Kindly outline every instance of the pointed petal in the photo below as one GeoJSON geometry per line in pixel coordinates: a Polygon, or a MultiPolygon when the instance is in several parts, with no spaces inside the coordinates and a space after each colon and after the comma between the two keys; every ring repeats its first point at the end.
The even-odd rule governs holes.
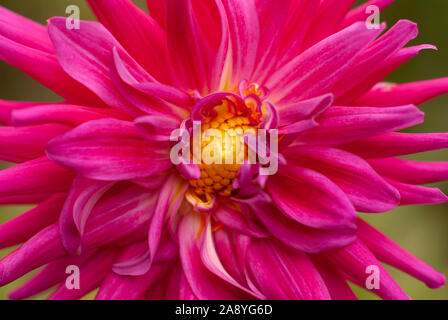
{"type": "Polygon", "coordinates": [[[172,166],[169,157],[169,150],[160,149],[145,140],[141,139],[133,123],[112,119],[90,121],[63,135],[52,140],[47,147],[47,153],[52,160],[77,172],[91,179],[105,180],[112,181],[139,178],[150,176],[166,170],[172,166]]]}
{"type": "Polygon", "coordinates": [[[399,204],[400,196],[397,190],[389,184],[361,158],[350,153],[337,149],[321,147],[305,147],[303,148],[296,148],[285,152],[285,155],[290,162],[301,166],[315,170],[324,175],[339,186],[343,190],[354,205],[357,211],[366,212],[385,212],[393,209],[399,204]]]}

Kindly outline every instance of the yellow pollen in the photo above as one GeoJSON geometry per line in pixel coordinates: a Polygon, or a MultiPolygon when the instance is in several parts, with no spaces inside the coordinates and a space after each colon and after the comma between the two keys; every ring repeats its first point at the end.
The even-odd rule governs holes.
{"type": "MultiPolygon", "coordinates": [[[[244,115],[232,113],[229,108],[228,102],[224,101],[223,104],[213,108],[218,114],[213,118],[206,118],[201,127],[202,140],[201,143],[201,153],[208,146],[214,142],[214,137],[208,140],[204,139],[205,133],[208,129],[216,129],[221,133],[222,139],[221,144],[222,152],[217,156],[222,158],[220,164],[213,163],[209,164],[204,163],[204,158],[198,165],[201,172],[201,177],[197,180],[190,180],[189,182],[194,192],[197,196],[203,197],[210,194],[216,193],[222,196],[231,196],[234,189],[232,185],[243,162],[248,159],[248,149],[245,143],[243,134],[249,132],[255,135],[257,134],[257,129],[251,123],[250,119],[244,115]],[[233,158],[230,163],[226,158],[233,158]]],[[[211,155],[214,156],[214,151],[211,155]]]]}

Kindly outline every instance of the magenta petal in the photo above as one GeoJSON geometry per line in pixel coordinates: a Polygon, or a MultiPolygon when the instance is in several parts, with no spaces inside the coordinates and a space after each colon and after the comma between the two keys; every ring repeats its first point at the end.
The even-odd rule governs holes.
{"type": "Polygon", "coordinates": [[[0,248],[4,248],[23,243],[41,230],[57,221],[63,206],[66,196],[63,192],[59,194],[56,194],[32,209],[5,223],[0,226],[0,248]]]}
{"type": "Polygon", "coordinates": [[[34,159],[45,155],[45,148],[48,142],[55,137],[66,132],[71,129],[71,127],[60,124],[51,123],[42,125],[19,127],[0,127],[0,160],[19,163],[34,159]]]}
{"type": "Polygon", "coordinates": [[[325,94],[325,95],[304,101],[284,107],[278,109],[280,120],[280,127],[290,125],[299,121],[317,116],[327,109],[333,102],[333,94],[325,94]]]}
{"type": "Polygon", "coordinates": [[[258,225],[256,220],[244,216],[243,212],[235,209],[224,205],[217,208],[217,210],[213,214],[219,221],[228,227],[232,229],[252,237],[258,238],[259,237],[267,237],[268,235],[266,231],[262,227],[258,225]]]}
{"type": "Polygon", "coordinates": [[[373,253],[382,261],[403,271],[424,282],[429,288],[438,288],[444,285],[446,280],[445,276],[407,252],[396,244],[391,240],[371,226],[362,220],[358,220],[358,224],[360,237],[373,253]]]}
{"type": "Polygon", "coordinates": [[[357,210],[363,212],[385,212],[393,209],[399,204],[400,198],[399,192],[372,169],[366,161],[359,157],[350,153],[337,149],[321,147],[303,147],[285,151],[285,155],[291,162],[317,171],[324,175],[339,186],[346,194],[357,210]]]}
{"type": "Polygon", "coordinates": [[[13,111],[31,107],[39,104],[41,103],[35,102],[25,102],[13,101],[1,100],[0,98],[0,124],[5,125],[11,125],[12,121],[11,116],[13,111]]]}
{"type": "Polygon", "coordinates": [[[308,227],[323,229],[353,228],[357,216],[354,208],[346,194],[333,182],[322,174],[309,169],[291,165],[280,169],[279,175],[270,178],[267,185],[267,190],[277,207],[289,218],[308,227]],[[295,190],[294,194],[286,190],[295,190]]]}
{"type": "Polygon", "coordinates": [[[351,93],[350,90],[369,77],[376,70],[371,66],[375,66],[386,60],[395,54],[404,47],[404,45],[417,36],[418,32],[417,25],[411,21],[405,20],[399,20],[393,27],[377,40],[358,57],[354,63],[353,67],[345,74],[343,80],[337,83],[332,90],[336,98],[336,104],[344,104],[345,100],[343,96],[346,94],[350,97],[351,93]]]}
{"type": "Polygon", "coordinates": [[[346,246],[351,243],[356,239],[356,227],[350,224],[344,224],[345,228],[333,229],[323,229],[311,228],[298,223],[279,212],[274,205],[267,203],[256,201],[250,201],[250,208],[269,232],[288,246],[298,250],[313,253],[318,253],[324,251],[346,246]]]}
{"type": "Polygon", "coordinates": [[[231,82],[228,86],[231,88],[239,84],[240,79],[250,79],[254,70],[259,43],[261,38],[259,21],[258,21],[256,1],[254,0],[241,1],[235,0],[223,0],[222,2],[225,8],[227,14],[232,52],[232,65],[231,82]]]}
{"type": "Polygon", "coordinates": [[[425,162],[396,158],[385,158],[381,159],[369,159],[368,162],[375,170],[383,176],[402,182],[412,184],[424,184],[448,180],[448,162],[425,162]]]}
{"type": "Polygon", "coordinates": [[[73,78],[83,84],[91,90],[108,105],[126,112],[134,116],[142,114],[127,102],[117,91],[111,78],[113,65],[113,48],[121,46],[113,37],[101,24],[94,22],[81,21],[81,25],[80,29],[70,30],[66,29],[66,19],[62,18],[53,18],[49,20],[48,32],[54,44],[59,62],[65,71],[73,78]],[[76,55],[77,59],[72,59],[73,55],[76,55]]]}
{"type": "Polygon", "coordinates": [[[98,253],[84,265],[81,266],[80,271],[80,278],[81,276],[83,285],[80,285],[80,290],[71,290],[67,288],[65,281],[47,298],[50,300],[73,300],[80,299],[87,294],[98,287],[106,276],[107,272],[110,270],[115,254],[115,250],[110,250],[98,253]]]}
{"type": "Polygon", "coordinates": [[[181,220],[179,227],[179,241],[181,262],[187,279],[195,295],[200,299],[241,299],[246,297],[242,291],[224,281],[208,270],[206,266],[202,263],[200,249],[200,240],[204,235],[199,236],[201,220],[200,216],[194,213],[189,213],[181,220]]]}
{"type": "Polygon", "coordinates": [[[368,30],[363,23],[359,23],[329,37],[303,53],[272,75],[267,84],[268,87],[277,88],[281,89],[272,92],[273,98],[273,103],[279,101],[284,104],[311,98],[329,92],[333,85],[342,78],[344,74],[364,48],[368,46],[378,34],[379,30],[368,30]]]}
{"type": "Polygon", "coordinates": [[[300,141],[304,143],[333,146],[371,137],[393,131],[399,130],[419,124],[424,121],[424,113],[420,111],[417,107],[411,105],[386,108],[356,107],[332,107],[328,109],[317,119],[319,126],[305,132],[300,136],[300,141]]]}
{"type": "Polygon", "coordinates": [[[82,238],[84,233],[87,220],[93,208],[103,195],[112,187],[114,183],[90,180],[78,175],[74,180],[69,191],[59,220],[61,231],[61,235],[64,246],[70,254],[77,254],[84,249],[82,238]]]}
{"type": "Polygon", "coordinates": [[[166,68],[169,63],[167,60],[168,55],[166,39],[166,35],[164,31],[149,15],[135,5],[129,0],[117,0],[112,3],[108,0],[89,0],[88,2],[98,19],[114,36],[133,57],[153,75],[162,82],[170,82],[170,74],[166,72],[166,68]],[[117,19],[118,15],[122,18],[117,19]]]}
{"type": "Polygon", "coordinates": [[[448,196],[443,193],[439,188],[431,188],[419,186],[398,182],[391,179],[386,180],[392,185],[399,191],[401,200],[400,201],[400,205],[411,205],[434,204],[438,204],[448,202],[448,196]]]}
{"type": "Polygon", "coordinates": [[[93,108],[75,105],[63,104],[38,104],[25,108],[21,108],[12,112],[12,123],[16,126],[39,125],[49,123],[58,123],[73,126],[78,125],[93,120],[112,117],[120,119],[127,119],[127,116],[114,109],[104,108],[93,108]]]}
{"type": "Polygon", "coordinates": [[[251,275],[262,293],[270,300],[275,299],[310,300],[329,300],[330,296],[324,281],[306,254],[287,248],[280,244],[271,241],[267,239],[253,239],[250,244],[247,255],[247,265],[251,275]]]}
{"type": "Polygon", "coordinates": [[[72,172],[55,164],[47,158],[43,157],[38,159],[26,162],[7,169],[0,172],[0,203],[8,203],[11,197],[21,201],[17,203],[34,203],[34,200],[40,199],[39,201],[46,199],[56,193],[67,191],[70,184],[74,176],[72,172]]]}
{"type": "Polygon", "coordinates": [[[19,278],[30,271],[48,263],[56,259],[66,256],[67,254],[60,240],[59,231],[57,224],[54,224],[41,231],[30,239],[17,249],[5,257],[0,260],[0,286],[7,284],[19,278]]]}
{"type": "Polygon", "coordinates": [[[132,276],[145,274],[151,267],[158,251],[162,236],[165,221],[174,215],[176,215],[179,208],[182,203],[187,186],[185,182],[179,178],[177,174],[172,174],[166,181],[160,190],[152,219],[149,226],[148,235],[148,251],[128,261],[118,264],[114,266],[114,271],[119,274],[132,276]]]}
{"type": "Polygon", "coordinates": [[[384,107],[409,104],[419,105],[439,96],[448,93],[448,78],[442,78],[438,79],[435,79],[402,84],[395,84],[381,83],[373,88],[356,102],[358,105],[362,105],[380,107],[384,107]]]}
{"type": "Polygon", "coordinates": [[[356,242],[344,248],[330,251],[324,254],[327,259],[345,273],[357,281],[361,286],[365,285],[366,277],[366,268],[371,265],[378,267],[380,274],[380,289],[372,289],[373,293],[377,294],[382,298],[388,300],[392,299],[405,300],[410,299],[397,284],[369,249],[359,239],[356,242]]]}
{"type": "Polygon", "coordinates": [[[77,172],[91,179],[114,181],[120,180],[140,178],[153,175],[168,169],[172,166],[168,155],[169,150],[165,148],[161,149],[140,138],[133,123],[112,119],[105,119],[88,122],[63,135],[52,140],[47,147],[47,153],[52,160],[77,172]]]}
{"type": "Polygon", "coordinates": [[[366,20],[370,15],[370,13],[366,13],[366,11],[367,7],[372,6],[376,6],[381,10],[385,9],[386,7],[395,1],[396,0],[370,0],[353,9],[346,15],[344,20],[343,23],[344,26],[348,26],[358,21],[366,21],[366,20]]]}
{"type": "Polygon", "coordinates": [[[67,266],[74,265],[81,266],[93,256],[98,251],[91,251],[88,255],[76,256],[70,256],[55,260],[48,264],[34,276],[23,284],[11,291],[9,295],[9,299],[14,300],[19,300],[26,299],[43,292],[53,287],[66,280],[68,275],[65,273],[67,266]]]}
{"type": "Polygon", "coordinates": [[[448,148],[448,133],[400,133],[393,132],[371,138],[362,140],[360,140],[340,147],[365,158],[381,158],[397,156],[448,148]]]}

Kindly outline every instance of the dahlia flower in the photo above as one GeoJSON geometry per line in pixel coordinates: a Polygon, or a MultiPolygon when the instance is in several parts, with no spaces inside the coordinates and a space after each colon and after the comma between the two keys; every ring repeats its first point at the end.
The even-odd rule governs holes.
{"type": "Polygon", "coordinates": [[[419,33],[414,23],[403,19],[386,31],[386,25],[367,26],[367,5],[384,8],[394,0],[373,0],[352,10],[355,0],[148,0],[150,16],[128,0],[87,0],[100,22],[81,21],[79,29],[67,28],[65,17],[50,18],[47,28],[0,7],[0,58],[46,86],[64,99],[58,104],[0,101],[0,159],[17,164],[0,172],[0,204],[36,204],[32,209],[0,226],[0,248],[22,245],[0,260],[0,285],[7,284],[36,269],[40,270],[9,295],[13,299],[23,299],[56,286],[49,299],[78,299],[98,288],[97,299],[356,299],[347,282],[365,287],[368,267],[377,266],[381,284],[370,290],[383,299],[405,299],[409,298],[380,263],[389,264],[436,288],[445,284],[445,277],[406,251],[357,216],[357,212],[382,213],[401,205],[444,203],[448,198],[438,189],[420,185],[448,179],[447,162],[416,162],[400,156],[448,147],[448,133],[411,134],[398,131],[424,122],[424,114],[416,106],[448,91],[448,78],[403,84],[382,83],[386,75],[424,49],[434,49],[433,45],[404,46],[419,33]],[[174,163],[170,157],[173,146],[172,132],[177,129],[191,134],[194,122],[221,132],[225,130],[278,133],[278,173],[270,175],[260,174],[270,163],[265,154],[253,164],[246,160],[240,164],[174,163]],[[80,266],[81,287],[70,291],[65,282],[68,265],[80,266]]]}

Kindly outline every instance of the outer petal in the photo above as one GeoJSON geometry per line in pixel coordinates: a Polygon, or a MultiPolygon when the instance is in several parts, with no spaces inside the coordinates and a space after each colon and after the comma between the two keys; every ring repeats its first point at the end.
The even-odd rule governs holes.
{"type": "Polygon", "coordinates": [[[347,143],[353,141],[363,139],[393,131],[404,129],[424,122],[424,113],[420,111],[417,107],[411,105],[407,106],[384,108],[358,107],[331,107],[316,120],[320,125],[303,133],[300,137],[300,143],[306,144],[334,146],[347,143]]]}
{"type": "Polygon", "coordinates": [[[134,116],[142,114],[127,102],[117,91],[111,78],[113,63],[112,48],[121,46],[106,29],[100,23],[82,21],[80,29],[70,30],[66,29],[66,20],[63,18],[53,18],[49,20],[48,32],[54,44],[59,62],[65,71],[72,77],[90,89],[108,105],[126,112],[134,116]],[[76,59],[72,58],[76,55],[76,59]]]}
{"type": "Polygon", "coordinates": [[[43,157],[38,159],[27,162],[7,169],[0,172],[0,203],[21,203],[30,204],[42,201],[53,195],[53,193],[65,192],[68,188],[73,178],[73,173],[66,169],[55,164],[47,158],[43,157]]]}
{"type": "Polygon", "coordinates": [[[193,292],[200,299],[240,299],[246,297],[241,290],[234,287],[218,277],[208,270],[201,260],[198,237],[201,236],[201,220],[200,216],[195,213],[189,213],[181,220],[179,227],[179,237],[180,255],[183,269],[193,292]]]}
{"type": "Polygon", "coordinates": [[[350,96],[350,90],[361,83],[377,70],[371,66],[375,66],[397,53],[404,45],[417,36],[418,32],[417,25],[411,21],[405,20],[400,20],[387,32],[362,53],[356,60],[352,68],[345,74],[343,79],[338,83],[335,86],[332,91],[336,97],[336,104],[345,104],[344,96],[345,93],[350,96]],[[342,97],[341,100],[337,98],[342,97]]]}
{"type": "Polygon", "coordinates": [[[419,186],[412,185],[399,182],[389,179],[387,179],[389,183],[395,187],[400,193],[400,199],[401,197],[400,205],[411,205],[434,204],[438,204],[448,202],[448,197],[440,189],[436,188],[431,188],[419,186]]]}
{"type": "Polygon", "coordinates": [[[256,284],[267,299],[319,300],[323,300],[330,299],[330,295],[323,279],[308,257],[303,252],[291,250],[280,244],[271,241],[267,239],[254,239],[249,246],[247,257],[247,266],[256,284]]]}
{"type": "Polygon", "coordinates": [[[48,39],[45,28],[25,18],[23,18],[3,8],[0,8],[0,59],[20,70],[61,96],[72,102],[85,103],[89,103],[95,105],[101,105],[99,99],[90,91],[68,76],[60,67],[54,54],[52,45],[48,43],[48,39]]]}
{"type": "Polygon", "coordinates": [[[365,245],[359,239],[356,242],[342,249],[333,250],[326,253],[324,255],[329,261],[345,273],[356,280],[362,287],[365,283],[366,277],[366,268],[371,265],[379,267],[380,272],[380,289],[373,289],[375,293],[384,299],[392,299],[407,300],[409,298],[388,273],[376,258],[365,245]]]}
{"type": "Polygon", "coordinates": [[[336,149],[320,147],[303,147],[284,151],[285,156],[293,163],[318,171],[337,184],[347,195],[358,211],[367,212],[385,212],[393,209],[399,204],[400,198],[398,191],[389,184],[365,162],[362,158],[344,151],[336,149]]]}
{"type": "Polygon", "coordinates": [[[0,160],[19,163],[29,160],[44,156],[47,143],[53,138],[70,130],[69,126],[58,124],[46,124],[42,125],[21,127],[0,127],[0,160]]]}
{"type": "Polygon", "coordinates": [[[41,203],[32,209],[5,223],[0,226],[0,248],[4,248],[23,243],[41,230],[53,223],[58,219],[64,203],[66,195],[62,192],[51,197],[47,200],[41,203]]]}
{"type": "Polygon", "coordinates": [[[395,1],[396,0],[371,0],[353,9],[346,15],[344,20],[343,22],[343,26],[347,26],[358,21],[366,21],[366,20],[371,14],[372,13],[367,13],[366,10],[369,6],[376,6],[381,10],[385,9],[386,7],[395,1]]]}
{"type": "Polygon", "coordinates": [[[393,132],[374,137],[353,142],[340,147],[364,158],[380,158],[397,156],[417,153],[441,149],[448,148],[448,133],[413,133],[399,133],[393,132]]]}
{"type": "Polygon", "coordinates": [[[104,108],[93,108],[76,105],[62,104],[40,104],[12,111],[12,123],[16,126],[36,125],[50,123],[58,123],[73,126],[81,124],[88,121],[111,117],[115,117],[119,119],[127,119],[128,117],[114,109],[104,108]]]}
{"type": "Polygon", "coordinates": [[[286,217],[272,204],[260,201],[256,199],[252,199],[247,201],[251,211],[259,218],[261,222],[270,233],[288,246],[298,250],[313,253],[317,253],[328,250],[345,246],[353,242],[356,238],[356,228],[352,226],[347,226],[346,228],[334,229],[316,229],[308,227],[298,223],[293,220],[286,217]]]}
{"type": "Polygon", "coordinates": [[[419,105],[428,101],[438,96],[448,93],[448,78],[443,78],[431,80],[421,81],[403,84],[381,84],[375,87],[359,99],[357,100],[357,104],[362,105],[380,107],[409,104],[419,105]]]}
{"type": "Polygon", "coordinates": [[[160,150],[155,146],[140,138],[133,123],[111,119],[105,119],[88,122],[63,135],[52,140],[47,147],[47,153],[52,160],[77,172],[91,179],[106,180],[112,181],[139,178],[154,175],[171,167],[172,165],[169,159],[169,150],[160,150]]]}
{"type": "Polygon", "coordinates": [[[360,237],[373,253],[382,261],[403,271],[424,282],[429,288],[438,288],[444,285],[446,280],[445,276],[441,274],[400,247],[391,240],[377,230],[362,220],[359,220],[358,224],[360,237]]]}
{"type": "Polygon", "coordinates": [[[333,35],[322,41],[298,56],[271,76],[266,85],[270,88],[281,88],[272,92],[272,99],[274,103],[280,101],[279,105],[291,103],[310,98],[329,92],[333,85],[340,80],[359,54],[375,39],[379,31],[368,30],[363,23],[358,23],[333,35]]]}
{"type": "Polygon", "coordinates": [[[116,0],[112,2],[108,0],[87,0],[99,20],[114,36],[133,57],[147,70],[154,76],[161,81],[166,82],[170,82],[170,75],[167,71],[169,64],[167,60],[168,54],[165,32],[157,23],[154,19],[136,6],[129,0],[116,0]]]}
{"type": "Polygon", "coordinates": [[[315,228],[332,229],[337,230],[338,228],[353,227],[357,216],[354,208],[344,192],[333,182],[323,175],[312,170],[292,165],[280,169],[279,175],[269,178],[267,185],[267,190],[277,207],[288,217],[306,226],[315,228]],[[294,193],[286,191],[295,189],[294,193]]]}
{"type": "Polygon", "coordinates": [[[260,27],[257,14],[256,0],[250,0],[242,1],[236,0],[222,0],[226,11],[229,25],[229,29],[231,41],[232,55],[232,70],[231,81],[229,87],[231,88],[238,84],[242,79],[250,79],[255,66],[260,38],[260,27]]]}
{"type": "Polygon", "coordinates": [[[412,184],[424,184],[448,180],[448,162],[424,162],[395,158],[384,158],[382,159],[372,159],[368,160],[369,164],[379,173],[383,176],[402,182],[412,184]]]}

